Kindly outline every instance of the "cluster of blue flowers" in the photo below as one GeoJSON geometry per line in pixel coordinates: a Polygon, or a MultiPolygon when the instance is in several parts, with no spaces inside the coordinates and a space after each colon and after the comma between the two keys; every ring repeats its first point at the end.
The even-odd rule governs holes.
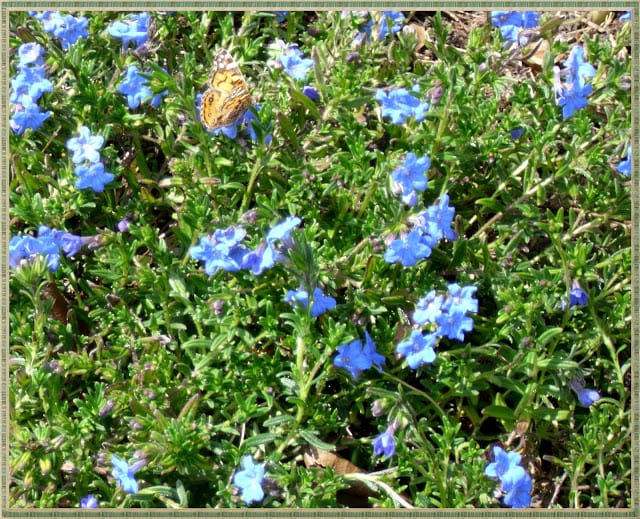
{"type": "Polygon", "coordinates": [[[491,17],[492,25],[500,28],[501,35],[505,40],[505,44],[509,45],[514,43],[525,46],[529,39],[526,35],[520,35],[522,29],[530,29],[536,27],[539,22],[540,14],[532,11],[491,11],[491,17]]]}
{"type": "Polygon", "coordinates": [[[64,50],[68,50],[72,44],[73,44],[81,38],[89,35],[87,18],[83,16],[77,17],[69,14],[63,15],[57,11],[45,11],[43,12],[29,11],[30,16],[32,16],[40,22],[44,31],[56,37],[60,42],[61,46],[64,50]]]}
{"type": "Polygon", "coordinates": [[[73,153],[71,161],[76,165],[75,172],[78,177],[75,186],[79,189],[86,189],[90,188],[95,192],[103,192],[105,185],[112,181],[115,177],[113,173],[106,171],[104,165],[101,161],[100,150],[104,143],[104,138],[99,135],[92,135],[90,129],[85,126],[81,126],[78,137],[71,138],[66,142],[67,149],[73,153]]]}
{"type": "MultiPolygon", "coordinates": [[[[336,299],[330,296],[325,296],[320,288],[316,287],[313,292],[311,307],[311,316],[315,318],[328,311],[333,310],[336,306],[336,299]]],[[[303,289],[297,290],[289,290],[285,296],[285,301],[293,305],[296,304],[300,304],[307,308],[309,304],[309,296],[307,291],[303,289]]]]}
{"type": "MultiPolygon", "coordinates": [[[[403,87],[389,91],[388,93],[381,89],[376,90],[375,98],[381,105],[381,116],[390,118],[392,123],[400,125],[404,123],[408,118],[413,117],[417,123],[424,120],[429,109],[429,104],[413,95],[403,87]]],[[[411,90],[416,93],[420,91],[418,85],[414,85],[411,90]]]]}
{"type": "Polygon", "coordinates": [[[53,229],[43,225],[38,228],[38,238],[26,234],[12,237],[9,244],[9,258],[10,268],[17,269],[23,260],[32,261],[38,255],[46,256],[46,264],[51,272],[57,271],[60,263],[60,249],[68,257],[72,257],[81,250],[83,246],[88,245],[95,249],[101,244],[98,236],[83,237],[74,235],[69,232],[53,229]]]}
{"type": "Polygon", "coordinates": [[[377,352],[375,343],[367,331],[365,329],[365,340],[364,344],[358,339],[340,346],[337,349],[338,353],[334,359],[333,363],[335,367],[347,369],[355,380],[358,378],[361,372],[370,368],[376,366],[381,373],[382,365],[385,361],[385,358],[377,352]]]}
{"type": "Polygon", "coordinates": [[[417,302],[413,317],[413,322],[420,326],[429,326],[432,330],[426,334],[415,328],[408,338],[396,345],[396,352],[405,357],[410,368],[416,369],[423,364],[431,364],[436,358],[434,347],[442,336],[453,340],[464,341],[464,332],[473,330],[473,319],[465,314],[469,312],[478,313],[478,301],[472,296],[478,288],[470,285],[462,287],[456,283],[448,284],[448,292],[445,296],[433,290],[428,293],[417,302]]]}
{"type": "Polygon", "coordinates": [[[284,253],[291,245],[290,240],[290,232],[302,222],[299,218],[290,216],[275,226],[268,232],[264,241],[254,250],[247,249],[242,243],[246,235],[245,229],[241,227],[230,227],[226,229],[216,229],[212,235],[201,238],[198,244],[189,249],[189,253],[193,258],[204,262],[206,274],[212,275],[218,270],[232,272],[246,269],[250,269],[255,275],[259,275],[285,258],[284,253]]]}
{"type": "Polygon", "coordinates": [[[409,218],[413,225],[412,230],[400,238],[394,239],[390,244],[384,255],[384,259],[389,263],[399,262],[406,267],[415,265],[418,260],[429,257],[433,249],[441,239],[456,240],[458,235],[451,227],[456,208],[448,206],[449,200],[448,194],[444,194],[437,203],[409,218]]]}
{"type": "Polygon", "coordinates": [[[503,501],[504,505],[514,508],[524,508],[530,506],[531,500],[532,481],[531,477],[520,464],[521,459],[521,455],[516,452],[507,452],[499,446],[493,446],[494,461],[488,464],[485,468],[484,472],[487,477],[496,478],[501,482],[502,490],[505,494],[503,501]]]}
{"type": "Polygon", "coordinates": [[[133,14],[126,17],[122,20],[114,21],[107,29],[108,33],[113,37],[122,40],[122,53],[126,52],[130,42],[133,42],[136,48],[145,44],[148,38],[150,16],[146,11],[141,13],[133,14]]]}
{"type": "Polygon", "coordinates": [[[264,465],[254,463],[253,459],[251,455],[245,455],[241,460],[242,470],[236,472],[233,477],[233,483],[240,488],[243,501],[247,504],[261,501],[264,497],[264,492],[262,485],[265,473],[264,465]]]}
{"type": "Polygon", "coordinates": [[[564,63],[564,70],[561,72],[558,66],[554,67],[554,76],[556,104],[562,108],[563,119],[566,119],[573,115],[576,111],[587,106],[588,102],[586,97],[592,93],[592,85],[586,83],[586,79],[594,76],[596,72],[595,68],[589,63],[584,61],[584,51],[582,46],[575,46],[571,51],[569,56],[564,63]],[[562,73],[567,77],[564,84],[562,83],[560,77],[562,73]]]}
{"type": "Polygon", "coordinates": [[[18,74],[11,81],[10,103],[13,105],[12,110],[13,114],[10,120],[10,126],[13,131],[20,135],[28,128],[35,130],[41,127],[45,120],[51,115],[51,111],[41,112],[37,102],[44,93],[53,91],[53,85],[45,76],[45,68],[43,59],[44,49],[37,43],[27,43],[21,45],[18,50],[19,61],[18,68],[18,74]]]}

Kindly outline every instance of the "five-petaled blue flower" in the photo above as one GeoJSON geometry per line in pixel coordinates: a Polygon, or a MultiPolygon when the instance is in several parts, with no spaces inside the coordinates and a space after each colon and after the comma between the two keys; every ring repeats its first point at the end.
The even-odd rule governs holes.
{"type": "Polygon", "coordinates": [[[386,93],[381,88],[376,91],[375,98],[381,105],[381,113],[382,117],[389,117],[394,124],[403,124],[407,118],[413,117],[418,123],[425,119],[430,104],[420,100],[404,88],[399,88],[386,93]]]}
{"type": "Polygon", "coordinates": [[[380,372],[385,361],[384,356],[380,355],[376,350],[376,346],[373,340],[365,330],[365,342],[364,346],[360,340],[356,340],[338,347],[338,354],[334,359],[333,366],[346,369],[350,372],[354,379],[358,378],[360,373],[365,370],[371,368],[374,364],[380,372]]]}
{"type": "Polygon", "coordinates": [[[139,488],[138,483],[135,478],[135,473],[146,464],[146,460],[142,459],[131,465],[119,458],[115,454],[111,456],[112,467],[113,465],[112,475],[118,482],[123,491],[127,493],[137,493],[139,488]]]}
{"type": "Polygon", "coordinates": [[[86,189],[90,188],[95,192],[104,192],[104,186],[112,181],[115,177],[113,173],[106,171],[102,163],[99,162],[90,164],[87,166],[82,165],[75,168],[75,172],[78,177],[75,186],[79,189],[86,189]]]}
{"type": "Polygon", "coordinates": [[[428,182],[426,174],[430,167],[430,159],[428,156],[418,157],[412,152],[408,152],[406,156],[404,162],[392,172],[391,177],[393,181],[401,186],[403,196],[409,195],[412,191],[424,191],[427,187],[428,182]]]}
{"type": "Polygon", "coordinates": [[[149,15],[146,11],[138,14],[132,14],[126,17],[122,20],[113,22],[107,29],[108,33],[114,37],[122,40],[122,50],[124,53],[132,40],[137,48],[147,42],[149,25],[149,15]]]}
{"type": "Polygon", "coordinates": [[[264,492],[262,488],[262,482],[265,472],[264,466],[253,462],[252,455],[245,455],[241,460],[242,469],[234,474],[233,479],[233,483],[241,489],[241,496],[245,503],[249,504],[253,502],[260,502],[264,497],[264,492]]]}
{"type": "Polygon", "coordinates": [[[531,478],[520,464],[521,459],[521,455],[516,452],[507,452],[499,446],[493,446],[494,461],[488,464],[485,468],[484,472],[487,477],[500,479],[502,489],[506,494],[503,501],[505,505],[515,508],[522,508],[530,506],[530,494],[532,487],[532,482],[531,478]]]}
{"type": "Polygon", "coordinates": [[[117,91],[127,96],[127,103],[130,108],[136,108],[146,99],[151,98],[150,103],[154,108],[158,108],[164,95],[168,94],[166,90],[160,93],[154,95],[148,84],[148,79],[140,74],[136,65],[130,65],[127,69],[125,78],[120,84],[117,91]]]}
{"type": "Polygon", "coordinates": [[[308,58],[304,58],[302,52],[298,49],[296,44],[290,44],[278,58],[287,75],[296,80],[302,80],[306,79],[310,68],[314,65],[314,61],[308,58]]]}
{"type": "Polygon", "coordinates": [[[540,14],[532,11],[492,11],[491,16],[492,24],[497,27],[500,27],[501,34],[507,45],[514,43],[521,45],[525,45],[529,38],[524,36],[518,37],[522,29],[530,29],[537,26],[539,22],[540,14]]]}
{"type": "Polygon", "coordinates": [[[396,345],[396,352],[406,358],[409,368],[416,369],[423,364],[430,364],[434,362],[436,355],[434,348],[437,338],[436,333],[424,334],[418,330],[414,329],[408,338],[396,345]]]}
{"type": "Polygon", "coordinates": [[[78,164],[84,161],[95,163],[100,161],[100,155],[99,151],[104,142],[104,137],[97,135],[93,136],[89,128],[85,126],[81,126],[79,133],[79,137],[73,137],[68,140],[66,145],[68,150],[73,152],[72,161],[73,163],[78,164]]]}

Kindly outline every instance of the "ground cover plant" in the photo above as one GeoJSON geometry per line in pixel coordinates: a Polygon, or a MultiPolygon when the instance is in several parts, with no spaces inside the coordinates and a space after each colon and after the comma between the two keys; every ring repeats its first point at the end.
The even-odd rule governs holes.
{"type": "Polygon", "coordinates": [[[10,473],[11,507],[318,508],[356,506],[439,508],[537,507],[541,508],[631,507],[631,71],[629,12],[25,12],[10,13],[10,473]]]}

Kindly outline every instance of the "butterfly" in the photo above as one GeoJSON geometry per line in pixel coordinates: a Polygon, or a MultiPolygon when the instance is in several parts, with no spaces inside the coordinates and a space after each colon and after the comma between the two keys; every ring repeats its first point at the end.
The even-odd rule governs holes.
{"type": "Polygon", "coordinates": [[[214,56],[214,66],[209,79],[209,87],[201,97],[200,118],[205,128],[209,131],[233,124],[245,113],[251,103],[251,99],[246,81],[237,63],[226,49],[219,49],[214,56]]]}

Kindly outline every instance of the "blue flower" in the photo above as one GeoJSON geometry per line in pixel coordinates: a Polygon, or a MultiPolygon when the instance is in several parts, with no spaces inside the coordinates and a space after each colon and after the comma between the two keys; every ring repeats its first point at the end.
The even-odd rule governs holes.
{"type": "Polygon", "coordinates": [[[578,45],[571,50],[570,54],[564,63],[566,73],[570,79],[568,80],[571,84],[576,82],[580,87],[584,87],[586,78],[595,76],[596,72],[595,68],[590,64],[584,61],[584,50],[582,46],[578,45]]]}
{"type": "Polygon", "coordinates": [[[202,237],[199,244],[190,248],[189,252],[193,258],[205,262],[205,272],[209,275],[211,275],[220,269],[230,272],[237,271],[242,269],[242,263],[247,250],[240,242],[244,239],[246,232],[242,227],[231,227],[225,230],[217,229],[212,236],[202,237]]]}
{"type": "Polygon", "coordinates": [[[52,33],[60,40],[62,48],[66,50],[79,39],[89,35],[88,28],[88,21],[84,16],[80,17],[75,17],[71,15],[67,14],[57,21],[57,25],[52,33]]]}
{"type": "Polygon", "coordinates": [[[36,130],[40,128],[46,119],[50,117],[51,111],[41,112],[39,106],[33,102],[23,107],[23,109],[15,112],[10,120],[10,126],[13,131],[19,135],[29,128],[36,130]]]}
{"type": "Polygon", "coordinates": [[[378,39],[379,41],[385,38],[390,33],[394,34],[400,31],[402,28],[405,17],[402,12],[394,11],[382,11],[382,15],[378,24],[378,39]]]}
{"type": "Polygon", "coordinates": [[[502,37],[506,40],[506,44],[518,43],[520,45],[525,45],[529,38],[524,36],[519,38],[520,29],[529,29],[537,26],[539,22],[540,14],[532,11],[491,11],[492,24],[497,27],[500,27],[502,37]]]}
{"type": "Polygon", "coordinates": [[[104,165],[101,163],[94,163],[87,166],[82,165],[75,168],[75,172],[78,177],[75,185],[79,190],[91,188],[94,192],[103,192],[105,184],[110,183],[115,177],[113,173],[105,171],[104,165]]]}
{"type": "Polygon", "coordinates": [[[58,244],[53,240],[52,236],[44,236],[36,238],[29,235],[13,236],[9,243],[9,263],[11,268],[18,268],[22,260],[32,261],[36,255],[40,255],[45,256],[49,271],[53,272],[58,269],[60,262],[60,254],[58,244]]]}
{"type": "Polygon", "coordinates": [[[442,313],[436,320],[438,327],[436,332],[440,335],[445,336],[451,339],[456,339],[459,341],[464,341],[464,331],[471,331],[473,328],[473,319],[458,311],[454,311],[452,312],[442,313]]]}
{"type": "Polygon", "coordinates": [[[424,334],[419,331],[414,329],[408,338],[396,345],[396,352],[406,358],[409,368],[416,369],[423,364],[431,364],[435,360],[436,354],[434,348],[437,338],[437,334],[424,334]]]}
{"type": "MultiPolygon", "coordinates": [[[[256,131],[256,127],[259,128],[261,127],[262,123],[252,110],[247,110],[242,118],[238,120],[239,124],[244,123],[246,127],[244,131],[248,134],[250,139],[254,141],[258,141],[258,135],[256,131]]],[[[269,132],[264,138],[264,144],[268,146],[272,140],[272,136],[269,132]]],[[[255,107],[255,111],[260,111],[261,107],[258,103],[255,107]]],[[[271,129],[271,124],[269,123],[267,127],[267,131],[271,129]]]]}
{"type": "Polygon", "coordinates": [[[478,301],[473,296],[477,289],[477,287],[472,285],[462,287],[456,283],[448,284],[448,296],[441,308],[445,312],[458,312],[462,313],[471,312],[477,313],[478,309],[478,301]]]}
{"type": "Polygon", "coordinates": [[[632,163],[632,148],[630,145],[627,150],[627,155],[625,159],[620,162],[616,168],[618,172],[626,176],[630,176],[632,171],[631,169],[632,163]]]}
{"type": "Polygon", "coordinates": [[[90,494],[80,500],[80,508],[99,508],[99,505],[97,499],[91,494],[90,494]]]}
{"type": "Polygon", "coordinates": [[[531,501],[532,479],[520,465],[512,468],[501,477],[502,489],[506,494],[503,500],[504,505],[514,508],[521,508],[530,507],[531,501]]]}
{"type": "Polygon", "coordinates": [[[302,93],[306,96],[313,101],[316,101],[320,99],[320,96],[317,90],[313,87],[309,85],[305,85],[302,90],[302,93]]]}
{"type": "Polygon", "coordinates": [[[22,44],[18,49],[19,61],[18,67],[22,69],[30,65],[43,65],[43,60],[44,48],[36,42],[22,44]]]}
{"type": "Polygon", "coordinates": [[[266,236],[266,243],[271,244],[280,241],[289,242],[291,231],[301,223],[301,219],[294,216],[289,216],[269,230],[266,236]]]}
{"type": "Polygon", "coordinates": [[[630,11],[626,11],[621,14],[618,19],[620,21],[630,21],[632,16],[632,12],[629,10],[630,11]]]}
{"type": "Polygon", "coordinates": [[[154,95],[148,85],[148,79],[139,74],[137,65],[131,65],[127,68],[125,80],[120,83],[117,91],[127,96],[128,106],[133,109],[138,107],[144,99],[151,98],[150,104],[155,108],[159,106],[163,96],[167,95],[167,91],[154,95]]]}
{"type": "Polygon", "coordinates": [[[138,493],[139,486],[134,476],[139,469],[146,464],[146,460],[143,459],[136,462],[130,466],[125,461],[120,459],[115,454],[111,456],[111,461],[113,468],[112,475],[118,482],[123,491],[127,493],[138,493]]]}
{"type": "Polygon", "coordinates": [[[43,93],[53,91],[53,84],[44,76],[45,68],[41,65],[23,68],[19,74],[11,80],[11,85],[12,91],[10,97],[10,103],[19,104],[25,106],[34,103],[41,97],[43,93]]]}
{"type": "Polygon", "coordinates": [[[510,131],[510,135],[513,140],[516,140],[520,138],[524,132],[526,130],[523,128],[516,128],[510,131]]]}
{"type": "Polygon", "coordinates": [[[600,394],[596,390],[584,387],[584,381],[580,378],[575,378],[570,381],[570,386],[577,395],[579,401],[581,405],[585,407],[589,407],[601,398],[600,394]]]}
{"type": "Polygon", "coordinates": [[[444,299],[443,295],[437,295],[435,290],[431,290],[427,295],[418,300],[416,304],[416,308],[413,314],[413,319],[416,324],[423,325],[429,322],[434,324],[442,312],[442,308],[444,299]]]}
{"type": "Polygon", "coordinates": [[[120,21],[114,22],[106,29],[111,36],[122,40],[122,50],[124,53],[132,40],[137,48],[147,42],[149,25],[149,15],[146,11],[139,14],[132,14],[120,21]]]}
{"type": "Polygon", "coordinates": [[[355,340],[351,342],[340,346],[337,348],[338,354],[334,359],[334,366],[348,370],[354,379],[358,378],[360,373],[365,370],[370,368],[372,364],[368,357],[364,355],[362,344],[360,340],[355,340]]]}
{"type": "Polygon", "coordinates": [[[288,15],[288,11],[274,11],[273,13],[275,16],[277,22],[281,23],[285,21],[288,15]]]}
{"type": "Polygon", "coordinates": [[[426,174],[430,167],[430,159],[428,156],[418,157],[412,152],[408,152],[403,163],[403,164],[394,170],[391,175],[393,181],[399,184],[402,188],[402,194],[407,195],[414,191],[424,191],[427,187],[428,182],[426,174]]]}
{"type": "Polygon", "coordinates": [[[429,257],[431,253],[431,248],[424,242],[422,233],[418,230],[413,230],[407,234],[404,238],[394,240],[385,252],[384,259],[389,263],[399,262],[405,267],[414,266],[419,259],[429,257]]]}
{"type": "Polygon", "coordinates": [[[374,455],[379,456],[384,455],[389,458],[393,456],[395,452],[395,447],[394,428],[391,424],[387,429],[376,437],[373,442],[373,447],[374,455]]]}
{"type": "Polygon", "coordinates": [[[60,248],[61,248],[67,257],[74,256],[83,246],[85,242],[84,238],[80,236],[74,235],[68,232],[54,229],[52,229],[42,224],[38,229],[38,238],[50,239],[60,248]]]}
{"type": "MultiPolygon", "coordinates": [[[[314,290],[312,303],[311,316],[315,318],[336,307],[336,301],[333,297],[325,296],[320,288],[316,287],[314,290]]],[[[308,308],[308,292],[304,290],[293,291],[295,290],[289,290],[285,297],[285,301],[291,304],[299,303],[308,308]]]]}
{"type": "Polygon", "coordinates": [[[241,489],[241,496],[244,502],[248,504],[261,501],[264,497],[264,492],[262,488],[262,482],[265,472],[264,466],[259,464],[254,463],[251,455],[245,455],[241,460],[242,470],[235,473],[233,477],[233,483],[241,489]]]}
{"type": "Polygon", "coordinates": [[[404,88],[392,90],[387,94],[381,89],[377,89],[375,99],[382,105],[381,110],[382,117],[389,117],[394,124],[403,124],[407,118],[413,117],[418,123],[424,119],[429,108],[429,104],[420,100],[416,97],[412,95],[404,88]]]}
{"type": "Polygon", "coordinates": [[[30,15],[40,22],[44,31],[50,34],[54,34],[57,29],[63,22],[63,17],[59,11],[44,11],[42,12],[30,12],[30,15]]]}
{"type": "Polygon", "coordinates": [[[571,289],[569,295],[569,306],[585,306],[589,299],[589,295],[582,289],[577,281],[573,281],[571,289]]]}
{"type": "Polygon", "coordinates": [[[91,163],[95,163],[100,161],[100,155],[99,151],[104,142],[104,138],[98,135],[92,136],[89,128],[85,126],[81,126],[79,133],[79,137],[74,137],[69,139],[66,144],[68,150],[73,152],[72,161],[73,163],[78,164],[86,160],[91,163]]]}
{"type": "Polygon", "coordinates": [[[521,455],[515,451],[507,452],[500,446],[493,446],[493,451],[494,461],[487,465],[484,470],[484,474],[488,477],[502,479],[507,472],[515,467],[519,466],[521,459],[521,455]]]}
{"type": "Polygon", "coordinates": [[[309,70],[314,64],[314,60],[307,58],[303,58],[302,52],[294,45],[290,45],[279,57],[280,62],[284,68],[285,72],[292,78],[298,80],[304,80],[307,76],[309,70]]]}
{"type": "Polygon", "coordinates": [[[418,228],[425,236],[431,239],[425,243],[432,243],[432,247],[442,238],[452,241],[457,239],[457,234],[451,227],[455,213],[455,208],[449,206],[449,196],[445,193],[439,200],[437,205],[433,205],[418,214],[416,218],[418,224],[418,228]]]}

